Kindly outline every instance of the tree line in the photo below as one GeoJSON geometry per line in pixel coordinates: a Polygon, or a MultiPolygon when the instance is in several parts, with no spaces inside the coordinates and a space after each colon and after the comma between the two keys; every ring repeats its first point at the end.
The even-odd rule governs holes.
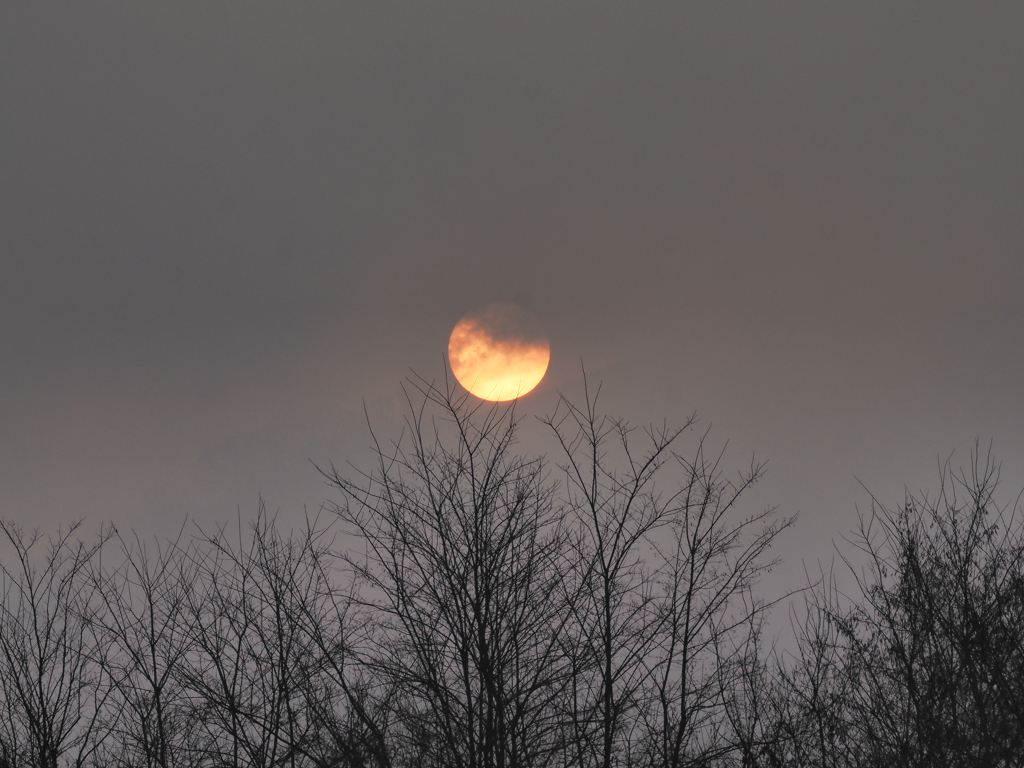
{"type": "Polygon", "coordinates": [[[0,561],[0,768],[116,767],[569,768],[720,766],[1016,766],[1024,750],[1024,546],[1017,506],[997,503],[998,465],[976,452],[964,471],[944,466],[936,496],[909,496],[895,509],[874,499],[858,530],[839,549],[845,582],[830,570],[809,581],[799,608],[791,608],[792,648],[776,651],[764,627],[768,611],[788,595],[761,595],[775,539],[795,522],[773,508],[749,509],[748,493],[765,471],[757,461],[733,471],[694,423],[638,429],[599,411],[597,393],[586,392],[581,405],[564,398],[544,420],[557,446],[555,461],[518,451],[516,404],[484,405],[448,387],[415,380],[408,389],[407,430],[393,443],[376,442],[375,466],[349,477],[332,466],[322,470],[340,496],[298,531],[281,531],[262,505],[249,528],[201,530],[161,543],[106,527],[95,540],[82,539],[80,523],[49,538],[0,520],[10,554],[0,561]]]}

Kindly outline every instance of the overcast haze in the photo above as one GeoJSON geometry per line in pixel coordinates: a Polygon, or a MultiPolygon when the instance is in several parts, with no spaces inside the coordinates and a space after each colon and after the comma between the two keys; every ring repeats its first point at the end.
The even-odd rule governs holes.
{"type": "Polygon", "coordinates": [[[1002,457],[1008,497],[1024,486],[1024,4],[1008,3],[556,4],[371,4],[5,4],[0,24],[0,515],[28,526],[54,527],[79,516],[165,533],[187,514],[204,522],[254,514],[259,493],[284,514],[318,507],[330,494],[310,462],[366,461],[364,404],[384,437],[396,436],[402,407],[399,383],[411,370],[439,378],[449,332],[463,313],[495,300],[528,306],[551,336],[549,376],[519,406],[527,414],[550,412],[559,389],[579,398],[581,357],[612,411],[633,420],[682,422],[695,409],[738,468],[755,452],[770,464],[756,501],[802,515],[781,552],[790,562],[830,556],[832,537],[851,528],[868,497],[855,478],[896,504],[904,488],[935,486],[937,456],[964,460],[976,436],[1002,457]]]}

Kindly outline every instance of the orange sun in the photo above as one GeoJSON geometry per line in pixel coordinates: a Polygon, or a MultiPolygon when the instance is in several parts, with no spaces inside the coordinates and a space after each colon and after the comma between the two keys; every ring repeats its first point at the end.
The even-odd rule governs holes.
{"type": "Polygon", "coordinates": [[[506,401],[525,395],[536,387],[544,377],[550,360],[550,344],[532,315],[517,305],[505,302],[496,302],[467,314],[457,323],[450,336],[448,351],[452,371],[461,385],[476,397],[492,401],[506,401]]]}

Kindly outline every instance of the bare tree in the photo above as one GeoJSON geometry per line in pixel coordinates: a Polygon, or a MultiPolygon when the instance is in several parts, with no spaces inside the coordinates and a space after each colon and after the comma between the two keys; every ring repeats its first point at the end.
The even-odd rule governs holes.
{"type": "MultiPolygon", "coordinates": [[[[563,397],[546,423],[560,448],[561,466],[553,479],[545,460],[518,452],[516,403],[486,404],[418,379],[407,388],[407,431],[387,448],[376,442],[376,467],[349,480],[332,467],[324,473],[342,495],[325,525],[307,518],[305,531],[283,534],[262,503],[249,531],[218,529],[148,549],[141,539],[116,536],[121,547],[110,562],[62,533],[38,573],[28,553],[39,539],[6,525],[20,567],[3,571],[4,612],[0,617],[0,760],[19,765],[232,768],[675,768],[683,766],[782,765],[806,740],[812,718],[795,691],[804,679],[794,673],[790,688],[773,686],[761,643],[766,602],[754,593],[759,577],[772,566],[768,548],[793,519],[778,518],[773,508],[744,514],[739,505],[764,471],[760,463],[726,478],[722,453],[706,453],[706,433],[687,456],[679,439],[695,422],[640,431],[599,411],[588,389],[582,407],[563,397]],[[332,527],[338,520],[351,537],[339,551],[332,527]]],[[[1000,615],[1007,627],[1017,620],[1011,600],[1000,615]]]]}
{"type": "Polygon", "coordinates": [[[192,714],[202,735],[194,747],[198,758],[206,764],[271,768],[298,765],[311,750],[315,732],[308,703],[316,671],[316,656],[303,623],[303,606],[318,587],[319,571],[306,555],[316,543],[317,532],[309,529],[302,539],[281,537],[262,502],[247,544],[240,530],[237,544],[230,542],[223,529],[206,538],[195,559],[203,589],[189,591],[188,619],[192,630],[189,663],[182,668],[184,685],[193,699],[192,714]]]}
{"type": "Polygon", "coordinates": [[[696,422],[693,417],[680,428],[647,428],[640,449],[635,447],[635,428],[600,413],[588,390],[582,408],[562,397],[556,414],[546,419],[564,452],[567,502],[577,523],[573,610],[572,686],[567,717],[574,765],[607,768],[620,765],[676,766],[713,759],[736,749],[738,734],[726,734],[723,691],[753,671],[744,665],[756,656],[759,633],[754,631],[767,606],[751,593],[757,578],[774,564],[763,557],[777,535],[794,521],[776,518],[774,508],[737,519],[737,502],[762,475],[764,465],[754,464],[733,482],[722,476],[721,453],[710,459],[705,455],[705,434],[690,460],[674,450],[679,438],[696,422]]]}
{"type": "Polygon", "coordinates": [[[660,574],[658,645],[649,663],[652,673],[650,692],[657,721],[644,723],[649,742],[655,746],[652,764],[675,767],[712,760],[744,749],[749,756],[764,740],[758,700],[748,696],[746,709],[737,709],[735,695],[748,685],[751,696],[763,687],[760,665],[760,625],[768,608],[786,596],[777,596],[768,604],[753,593],[760,576],[770,571],[777,561],[766,556],[777,536],[794,523],[796,517],[780,518],[773,507],[744,516],[737,508],[742,496],[762,477],[765,465],[754,462],[731,481],[720,468],[724,451],[707,456],[705,432],[691,460],[675,453],[683,489],[677,500],[670,524],[671,547],[662,551],[664,565],[660,574]]]}
{"type": "Polygon", "coordinates": [[[104,658],[120,704],[121,717],[105,755],[105,764],[152,768],[187,765],[189,696],[181,684],[183,665],[187,663],[191,647],[191,627],[187,610],[197,578],[193,552],[179,547],[182,531],[176,539],[162,546],[157,542],[155,556],[137,535],[128,541],[117,532],[120,560],[113,568],[106,568],[100,559],[91,575],[101,610],[96,614],[101,640],[108,651],[104,658]]]}
{"type": "Polygon", "coordinates": [[[805,592],[803,609],[790,608],[790,623],[795,641],[793,651],[776,658],[774,683],[771,698],[778,739],[769,746],[767,764],[773,766],[796,766],[813,765],[828,768],[858,765],[859,747],[848,716],[851,692],[856,676],[854,668],[847,666],[838,616],[843,614],[844,598],[838,588],[834,573],[831,568],[827,576],[823,571],[812,580],[808,574],[809,589],[805,592]]]}
{"type": "Polygon", "coordinates": [[[330,765],[334,768],[390,768],[393,760],[388,738],[395,697],[395,683],[375,673],[358,652],[359,647],[375,648],[375,624],[371,617],[358,615],[353,608],[357,602],[350,583],[344,580],[340,585],[332,575],[336,558],[327,547],[309,549],[310,562],[318,574],[316,586],[301,604],[302,620],[313,650],[317,653],[317,672],[308,701],[311,717],[319,734],[317,764],[330,765]]]}
{"type": "Polygon", "coordinates": [[[529,460],[513,454],[517,423],[513,406],[469,406],[468,396],[418,380],[407,394],[410,410],[408,437],[386,449],[377,444],[377,469],[352,481],[332,468],[328,476],[344,496],[335,510],[362,545],[365,552],[348,560],[360,582],[365,606],[377,614],[376,649],[363,648],[366,663],[397,691],[395,756],[412,764],[466,768],[537,766],[551,764],[557,757],[560,735],[555,704],[567,679],[561,646],[567,618],[561,583],[564,551],[564,524],[541,460],[529,460]]]}
{"type": "Polygon", "coordinates": [[[720,765],[738,765],[746,768],[775,767],[778,763],[776,758],[787,745],[788,740],[780,713],[782,703],[779,698],[776,671],[770,660],[775,654],[775,647],[765,648],[763,641],[764,624],[763,615],[745,623],[744,633],[734,640],[729,654],[720,654],[717,664],[719,671],[719,696],[722,703],[721,726],[727,750],[717,761],[720,765]]]}
{"type": "Polygon", "coordinates": [[[638,449],[631,443],[632,430],[625,422],[603,415],[597,409],[598,390],[592,398],[586,388],[584,406],[577,406],[562,395],[555,413],[544,419],[554,433],[564,455],[565,498],[574,520],[572,579],[566,586],[567,605],[573,620],[567,650],[571,663],[571,686],[566,700],[566,741],[571,745],[573,765],[609,768],[624,760],[633,742],[630,715],[636,715],[640,691],[649,678],[648,658],[655,648],[662,618],[658,616],[654,572],[646,566],[643,555],[651,555],[649,534],[670,522],[679,502],[678,494],[661,495],[655,487],[655,477],[666,461],[672,460],[671,446],[694,419],[678,429],[647,430],[645,447],[638,449]],[[613,462],[620,459],[627,467],[620,471],[613,462]],[[618,448],[619,456],[608,454],[618,448]]]}
{"type": "Polygon", "coordinates": [[[87,566],[99,551],[106,536],[89,545],[73,539],[80,526],[80,521],[46,541],[40,564],[35,562],[38,548],[45,544],[39,532],[28,534],[12,522],[0,521],[0,529],[14,550],[13,567],[0,563],[0,724],[0,757],[10,764],[55,768],[63,765],[84,766],[106,736],[116,713],[110,711],[112,685],[102,660],[106,651],[98,641],[94,619],[94,587],[86,577],[87,566]]]}

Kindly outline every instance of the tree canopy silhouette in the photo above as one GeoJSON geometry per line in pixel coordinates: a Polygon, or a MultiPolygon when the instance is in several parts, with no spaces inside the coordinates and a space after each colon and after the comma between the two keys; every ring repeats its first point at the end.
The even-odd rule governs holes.
{"type": "Polygon", "coordinates": [[[981,766],[1016,766],[1024,747],[1024,541],[1019,504],[997,502],[998,464],[975,451],[966,470],[943,465],[937,494],[908,495],[897,508],[873,500],[858,529],[840,548],[852,590],[832,571],[805,589],[803,611],[793,610],[791,651],[777,654],[764,636],[766,611],[784,595],[765,595],[761,582],[775,562],[769,548],[795,520],[748,501],[765,465],[754,460],[733,472],[692,417],[681,425],[637,428],[600,410],[598,392],[585,388],[581,403],[563,396],[538,426],[553,438],[551,456],[528,455],[517,442],[523,422],[516,403],[484,404],[450,385],[413,379],[407,387],[406,430],[392,442],[377,439],[374,465],[349,477],[332,466],[324,471],[337,496],[296,531],[283,532],[261,502],[254,520],[154,543],[104,527],[96,540],[78,541],[78,524],[50,538],[1,522],[11,553],[0,565],[0,768],[162,767],[211,768],[583,768],[981,766]]]}

